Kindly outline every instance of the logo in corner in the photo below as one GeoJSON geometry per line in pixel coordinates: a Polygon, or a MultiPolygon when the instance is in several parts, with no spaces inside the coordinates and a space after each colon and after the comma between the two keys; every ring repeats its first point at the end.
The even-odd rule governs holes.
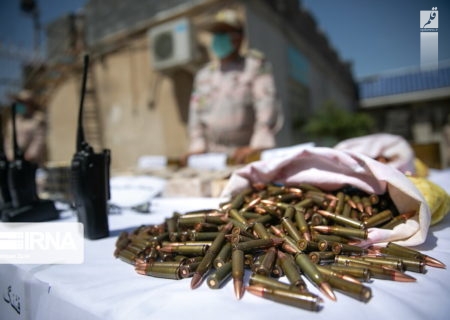
{"type": "Polygon", "coordinates": [[[420,27],[422,32],[436,32],[438,28],[438,14],[437,7],[432,7],[432,10],[421,10],[420,13],[420,27]]]}

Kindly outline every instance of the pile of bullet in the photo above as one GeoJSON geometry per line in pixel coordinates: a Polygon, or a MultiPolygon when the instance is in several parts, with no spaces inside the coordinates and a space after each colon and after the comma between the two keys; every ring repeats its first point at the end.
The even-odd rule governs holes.
{"type": "Polygon", "coordinates": [[[255,184],[215,208],[183,213],[175,212],[160,225],[143,225],[129,233],[124,232],[117,238],[114,256],[134,266],[137,273],[150,276],[171,279],[191,278],[191,289],[197,288],[205,281],[211,289],[219,289],[232,279],[236,298],[241,299],[245,291],[269,300],[317,312],[322,308],[323,300],[320,296],[308,290],[307,282],[317,287],[323,296],[336,301],[335,290],[363,302],[368,302],[372,296],[371,288],[367,284],[373,279],[409,282],[416,281],[405,271],[425,273],[425,266],[445,268],[444,263],[417,251],[391,242],[384,247],[374,246],[363,248],[357,245],[368,237],[368,229],[372,227],[391,229],[413,217],[417,212],[398,212],[387,193],[382,195],[369,194],[352,187],[345,187],[328,193],[312,185],[283,186],[272,184],[255,184]],[[245,272],[251,272],[248,283],[244,283],[245,272]]]}

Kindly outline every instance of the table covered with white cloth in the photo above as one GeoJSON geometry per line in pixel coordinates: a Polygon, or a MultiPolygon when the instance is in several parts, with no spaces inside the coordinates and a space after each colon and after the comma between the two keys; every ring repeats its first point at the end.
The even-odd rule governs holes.
{"type": "MultiPolygon", "coordinates": [[[[151,209],[149,213],[140,213],[127,209],[109,216],[110,237],[97,240],[84,240],[84,262],[80,264],[0,265],[0,291],[2,295],[0,302],[0,319],[84,319],[248,319],[340,319],[447,319],[450,311],[450,270],[428,267],[426,273],[408,273],[416,278],[417,282],[399,282],[375,279],[368,284],[372,291],[372,299],[364,303],[337,292],[337,302],[324,298],[323,308],[317,312],[308,311],[259,298],[246,292],[240,301],[235,298],[232,281],[219,290],[210,289],[205,283],[195,290],[190,289],[190,279],[172,280],[150,277],[137,274],[132,266],[114,257],[115,242],[121,231],[131,231],[144,224],[160,224],[175,211],[184,212],[197,209],[216,208],[223,199],[215,198],[176,198],[156,197],[151,200],[151,209]],[[20,313],[16,310],[20,301],[20,313]]],[[[438,224],[430,227],[426,242],[413,248],[437,259],[450,266],[450,214],[438,224]]],[[[429,178],[450,193],[450,169],[444,170],[431,170],[429,178]]],[[[60,221],[76,221],[75,214],[69,214],[60,221]]],[[[319,294],[315,287],[310,284],[309,291],[319,294]]]]}

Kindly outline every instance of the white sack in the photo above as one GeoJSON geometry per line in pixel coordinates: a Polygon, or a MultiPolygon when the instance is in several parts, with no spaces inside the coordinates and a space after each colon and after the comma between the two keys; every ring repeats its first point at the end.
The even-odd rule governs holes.
{"type": "Polygon", "coordinates": [[[422,195],[415,186],[404,174],[392,167],[377,161],[363,154],[349,151],[342,151],[330,148],[317,147],[303,150],[293,156],[268,160],[253,162],[235,171],[222,193],[222,197],[230,197],[254,183],[280,183],[286,185],[295,185],[301,183],[308,183],[327,191],[333,191],[347,185],[351,185],[368,193],[383,194],[387,191],[400,213],[418,209],[420,213],[406,222],[397,226],[392,230],[386,230],[378,228],[370,228],[368,240],[363,242],[360,246],[367,246],[374,243],[381,244],[391,241],[395,241],[402,245],[413,246],[425,242],[430,222],[430,210],[422,195]]]}

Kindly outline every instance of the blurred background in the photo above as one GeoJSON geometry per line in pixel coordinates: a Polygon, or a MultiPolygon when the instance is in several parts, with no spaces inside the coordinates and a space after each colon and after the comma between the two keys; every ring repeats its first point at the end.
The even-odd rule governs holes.
{"type": "Polygon", "coordinates": [[[285,115],[284,125],[277,137],[277,144],[281,147],[313,142],[317,145],[331,146],[344,139],[377,132],[391,133],[405,137],[425,163],[434,169],[450,166],[446,156],[449,143],[443,133],[450,120],[450,6],[448,1],[402,0],[391,1],[317,0],[127,0],[5,0],[0,5],[0,102],[3,122],[9,115],[10,95],[25,89],[32,89],[45,112],[48,123],[47,142],[47,164],[69,163],[75,151],[75,135],[80,93],[83,53],[90,53],[91,65],[86,96],[84,120],[87,140],[97,150],[108,147],[112,153],[111,172],[126,172],[135,169],[141,157],[147,155],[162,155],[174,160],[186,152],[188,109],[194,74],[211,58],[208,45],[209,35],[196,27],[224,7],[235,8],[245,21],[246,47],[260,50],[272,64],[277,90],[285,115]],[[438,65],[420,66],[420,10],[432,10],[436,6],[439,13],[439,33],[438,65]]]}

